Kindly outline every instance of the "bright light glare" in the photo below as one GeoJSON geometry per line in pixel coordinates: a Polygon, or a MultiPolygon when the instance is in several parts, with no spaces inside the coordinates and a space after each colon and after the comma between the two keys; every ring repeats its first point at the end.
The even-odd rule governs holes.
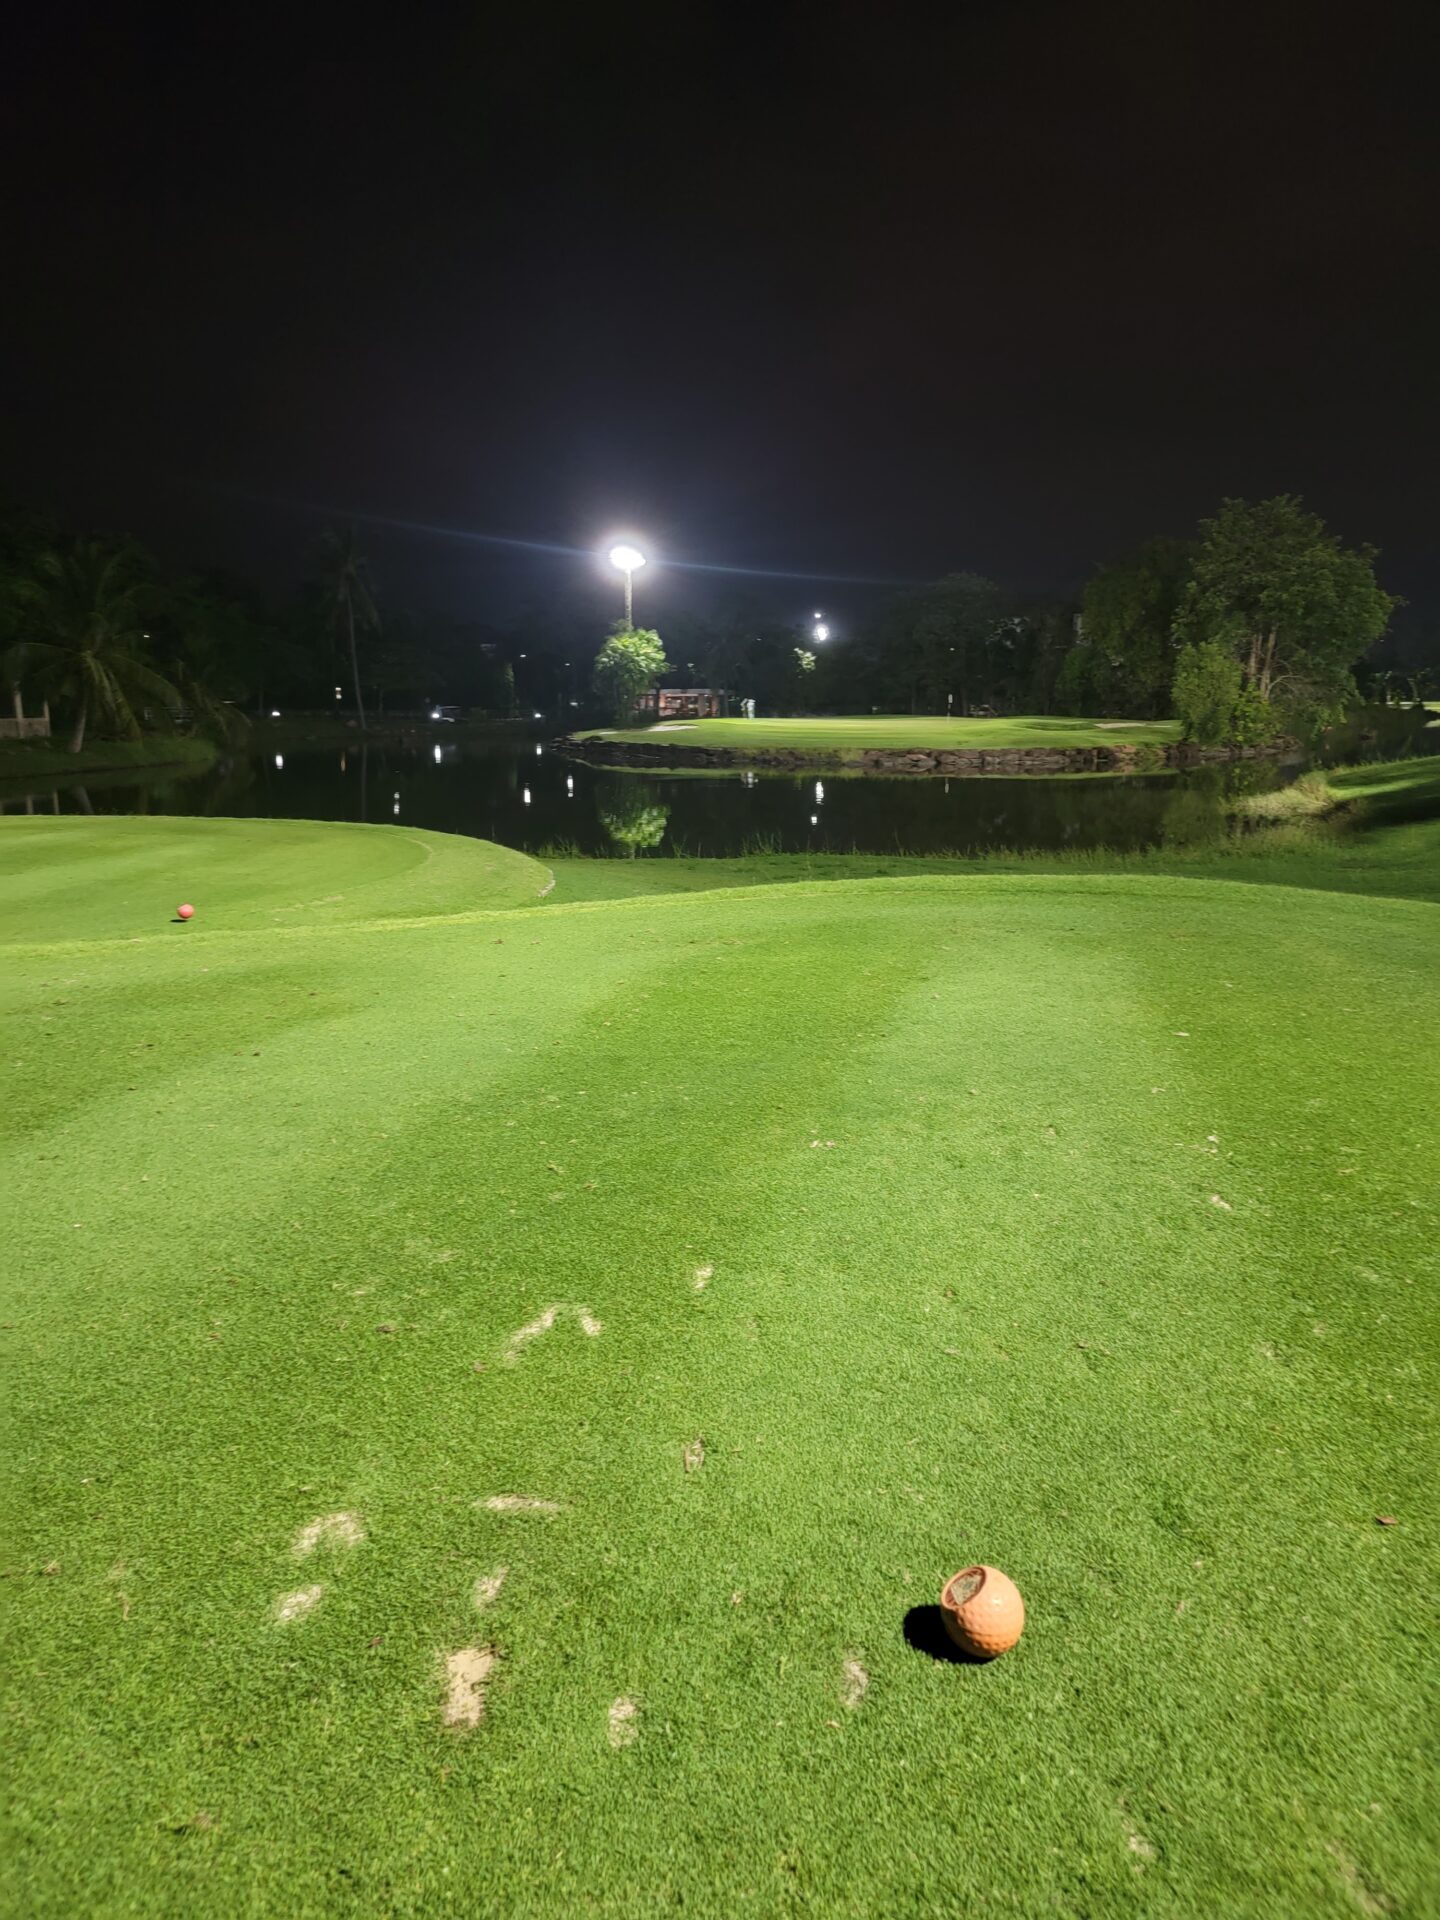
{"type": "Polygon", "coordinates": [[[644,555],[633,547],[621,544],[612,548],[609,553],[609,559],[614,566],[623,572],[632,572],[646,564],[644,555]]]}
{"type": "Polygon", "coordinates": [[[271,709],[270,717],[275,718],[281,717],[280,710],[271,709]]]}
{"type": "Polygon", "coordinates": [[[574,781],[573,776],[567,776],[566,781],[566,790],[568,796],[573,797],[574,791],[574,781]]]}
{"type": "Polygon", "coordinates": [[[825,795],[824,785],[822,780],[817,779],[815,783],[814,796],[816,805],[819,805],[823,803],[825,795]]]}
{"type": "Polygon", "coordinates": [[[535,751],[536,753],[536,757],[541,757],[543,754],[543,746],[537,744],[535,751]]]}
{"type": "Polygon", "coordinates": [[[818,642],[823,642],[829,639],[829,627],[821,622],[816,624],[813,630],[813,637],[818,642]]]}
{"type": "Polygon", "coordinates": [[[812,827],[818,825],[818,816],[813,814],[810,818],[810,823],[812,827]]]}
{"type": "Polygon", "coordinates": [[[277,770],[283,769],[284,763],[284,759],[283,754],[277,753],[274,757],[274,765],[277,770]]]}
{"type": "Polygon", "coordinates": [[[440,720],[441,716],[438,709],[432,709],[430,716],[433,722],[440,720]]]}
{"type": "Polygon", "coordinates": [[[433,749],[433,756],[435,764],[440,764],[442,759],[442,749],[437,743],[433,749]]]}
{"type": "Polygon", "coordinates": [[[530,805],[532,797],[530,788],[528,786],[523,789],[522,796],[523,804],[530,805]]]}

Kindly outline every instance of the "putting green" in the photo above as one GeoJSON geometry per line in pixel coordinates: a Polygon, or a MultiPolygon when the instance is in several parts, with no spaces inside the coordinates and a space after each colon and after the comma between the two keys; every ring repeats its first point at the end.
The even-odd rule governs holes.
{"type": "Polygon", "coordinates": [[[9,1389],[12,1910],[28,1914],[617,1913],[1348,1915],[1434,1902],[1434,1536],[1437,908],[1429,902],[1095,871],[805,883],[520,909],[476,907],[462,869],[518,901],[545,883],[534,863],[434,834],[232,825],[253,890],[219,906],[195,883],[214,822],[1,822],[9,947],[4,974],[9,1389]],[[1014,1576],[1030,1610],[1020,1648],[989,1668],[934,1660],[931,1607],[947,1574],[979,1558],[1014,1576]],[[419,919],[416,839],[457,862],[444,910],[419,919]],[[305,835],[267,898],[278,834],[305,835]],[[187,893],[202,916],[182,929],[162,914],[187,893]]]}
{"type": "Polygon", "coordinates": [[[1181,738],[1178,723],[1171,721],[1101,721],[1065,716],[1023,715],[989,719],[902,714],[799,718],[726,719],[664,722],[642,728],[590,730],[579,737],[683,746],[728,747],[740,752],[773,749],[808,749],[854,755],[866,749],[1089,748],[1132,744],[1169,745],[1181,738]]]}

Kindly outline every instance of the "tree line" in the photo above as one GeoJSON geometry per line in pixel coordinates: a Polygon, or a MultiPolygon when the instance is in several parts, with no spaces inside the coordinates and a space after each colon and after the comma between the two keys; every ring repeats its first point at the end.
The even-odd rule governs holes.
{"type": "Polygon", "coordinates": [[[53,708],[72,750],[79,752],[92,728],[121,738],[176,725],[233,740],[252,717],[286,709],[339,710],[363,727],[398,703],[407,709],[441,697],[501,715],[516,711],[516,689],[503,635],[391,606],[382,611],[359,538],[353,530],[328,531],[314,546],[304,582],[278,606],[247,583],[217,572],[176,573],[132,539],[70,533],[32,515],[0,515],[0,673],[16,709],[53,708]]]}
{"type": "MultiPolygon", "coordinates": [[[[1177,718],[1186,736],[1203,743],[1252,744],[1287,735],[1309,735],[1338,720],[1357,695],[1357,674],[1369,681],[1366,656],[1382,637],[1399,602],[1377,584],[1373,548],[1345,546],[1297,497],[1284,495],[1257,503],[1228,498],[1191,539],[1155,538],[1127,556],[1097,568],[1077,600],[1026,598],[977,573],[959,572],[899,596],[837,648],[808,650],[798,630],[682,633],[680,650],[709,684],[758,694],[765,710],[1059,713],[1141,719],[1177,718]]],[[[618,716],[666,667],[657,634],[614,635],[597,664],[596,690],[618,716]]]]}
{"type": "Polygon", "coordinates": [[[1399,603],[1376,582],[1373,549],[1346,546],[1296,497],[1228,501],[1188,539],[1159,538],[1097,569],[1075,600],[1018,595],[979,573],[957,572],[900,594],[829,646],[812,645],[805,631],[740,604],[724,615],[675,615],[664,633],[619,628],[599,650],[587,610],[561,601],[497,625],[448,621],[380,602],[357,534],[333,531],[315,547],[306,581],[279,607],[244,584],[217,574],[174,575],[133,542],[71,535],[20,514],[0,521],[0,671],[22,699],[53,702],[76,748],[95,725],[120,735],[175,722],[233,734],[246,715],[294,707],[345,711],[361,728],[388,712],[443,700],[492,717],[628,718],[643,690],[668,676],[754,699],[763,712],[1055,712],[1140,719],[1175,717],[1196,741],[1243,743],[1313,731],[1337,718],[1356,694],[1356,676],[1399,603]]]}

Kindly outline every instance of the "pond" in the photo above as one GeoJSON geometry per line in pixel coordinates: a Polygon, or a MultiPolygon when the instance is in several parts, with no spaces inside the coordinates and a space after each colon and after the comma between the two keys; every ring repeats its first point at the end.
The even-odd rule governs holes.
{"type": "Polygon", "coordinates": [[[1281,784],[1295,769],[1260,761],[1157,775],[941,778],[757,772],[611,771],[568,759],[544,742],[483,741],[290,749],[234,756],[197,775],[167,770],[99,776],[24,792],[0,789],[0,810],[305,818],[410,825],[482,837],[525,850],[617,855],[733,856],[756,851],[930,853],[1024,848],[1133,850],[1164,844],[1193,844],[1223,833],[1226,799],[1281,784]]]}

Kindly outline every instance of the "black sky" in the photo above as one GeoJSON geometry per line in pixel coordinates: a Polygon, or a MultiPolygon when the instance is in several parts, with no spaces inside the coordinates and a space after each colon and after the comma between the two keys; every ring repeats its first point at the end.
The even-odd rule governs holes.
{"type": "MultiPolygon", "coordinates": [[[[1185,532],[1224,495],[1297,490],[1347,538],[1378,543],[1385,582],[1437,613],[1437,334],[1436,8],[1084,3],[930,9],[831,5],[233,10],[51,9],[12,38],[4,87],[8,226],[5,491],[74,520],[133,531],[185,562],[219,561],[277,584],[298,569],[323,507],[585,548],[622,526],[670,555],[746,566],[904,579],[970,566],[1025,588],[1061,589],[1150,532],[1185,532]]],[[[376,530],[381,581],[404,598],[472,616],[592,582],[588,561],[376,530]]],[[[862,604],[864,589],[757,580],[767,607],[862,604]]],[[[734,582],[654,568],[650,607],[701,603],[734,582]]]]}

